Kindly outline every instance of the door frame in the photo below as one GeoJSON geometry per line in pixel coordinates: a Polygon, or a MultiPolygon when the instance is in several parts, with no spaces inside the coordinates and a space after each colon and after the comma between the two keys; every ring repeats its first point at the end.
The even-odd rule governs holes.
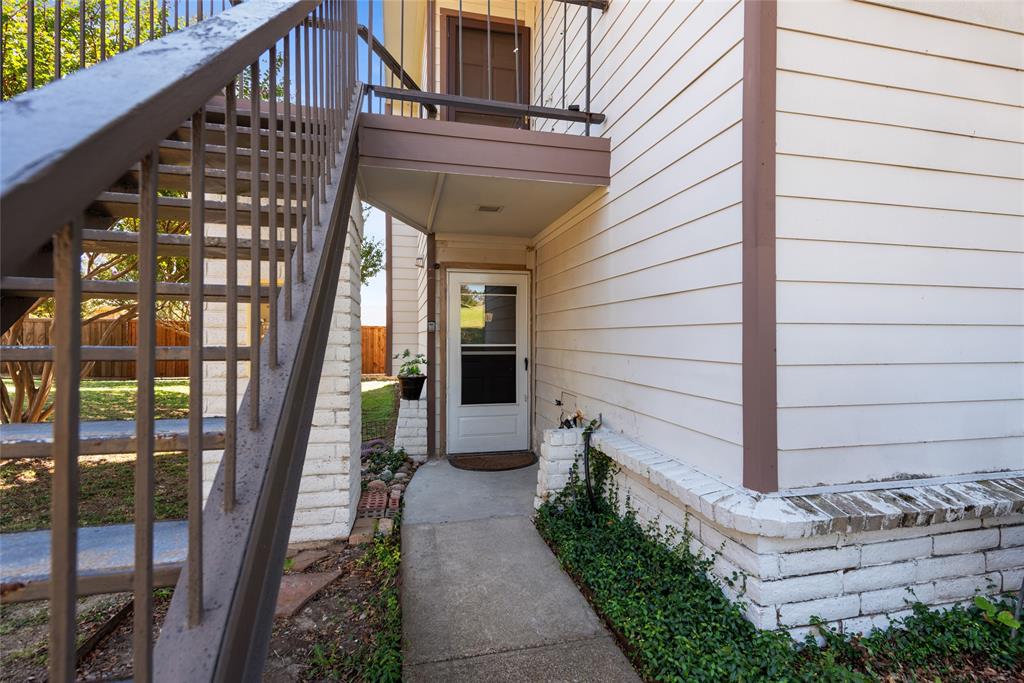
{"type": "Polygon", "coordinates": [[[450,271],[507,273],[513,272],[526,274],[529,291],[527,299],[527,356],[530,360],[527,376],[528,388],[527,408],[529,433],[527,450],[533,450],[534,407],[535,403],[534,360],[533,291],[534,286],[533,271],[525,265],[517,264],[495,264],[468,262],[437,263],[440,273],[437,299],[438,319],[436,328],[438,338],[437,345],[438,351],[437,376],[439,400],[428,406],[428,411],[439,411],[436,430],[438,438],[438,453],[440,457],[448,457],[448,409],[447,381],[448,371],[448,276],[450,271]]]}

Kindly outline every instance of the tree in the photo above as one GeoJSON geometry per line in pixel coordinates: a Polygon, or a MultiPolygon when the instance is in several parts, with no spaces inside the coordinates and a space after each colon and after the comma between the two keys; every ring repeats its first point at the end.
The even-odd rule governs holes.
{"type": "Polygon", "coordinates": [[[384,265],[385,256],[382,241],[370,238],[365,238],[361,247],[361,282],[366,283],[381,271],[384,265]]]}

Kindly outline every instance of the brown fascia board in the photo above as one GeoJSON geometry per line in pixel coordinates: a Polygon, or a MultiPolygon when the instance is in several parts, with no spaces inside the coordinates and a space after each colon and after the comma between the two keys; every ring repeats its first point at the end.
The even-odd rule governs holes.
{"type": "Polygon", "coordinates": [[[776,346],[776,51],[777,4],[775,0],[744,0],[744,17],[742,215],[743,228],[742,288],[743,486],[761,492],[778,491],[777,363],[776,346]]]}

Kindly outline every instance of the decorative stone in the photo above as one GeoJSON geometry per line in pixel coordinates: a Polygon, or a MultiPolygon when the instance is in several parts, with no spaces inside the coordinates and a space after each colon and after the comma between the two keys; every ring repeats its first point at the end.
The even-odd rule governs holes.
{"type": "Polygon", "coordinates": [[[313,549],[309,549],[300,552],[292,558],[291,571],[296,572],[303,572],[317,562],[328,556],[329,553],[325,550],[313,549]]]}
{"type": "Polygon", "coordinates": [[[394,480],[402,482],[403,481],[407,481],[409,478],[408,474],[401,472],[400,472],[394,476],[394,480]]]}
{"type": "Polygon", "coordinates": [[[395,475],[388,469],[384,469],[379,476],[382,481],[387,482],[393,479],[395,475]]]}
{"type": "Polygon", "coordinates": [[[289,617],[295,614],[317,593],[339,576],[341,571],[337,570],[330,572],[295,574],[289,574],[282,577],[275,610],[275,617],[285,616],[289,617]]]}
{"type": "Polygon", "coordinates": [[[389,518],[383,518],[379,520],[378,519],[377,532],[378,535],[385,535],[390,534],[393,530],[393,520],[389,518]]]}
{"type": "Polygon", "coordinates": [[[388,487],[385,482],[379,479],[375,479],[370,481],[367,485],[367,489],[372,490],[384,490],[388,487]]]}
{"type": "Polygon", "coordinates": [[[372,538],[374,533],[376,520],[369,518],[359,518],[356,522],[349,536],[348,541],[350,545],[359,545],[369,542],[372,538]]]}

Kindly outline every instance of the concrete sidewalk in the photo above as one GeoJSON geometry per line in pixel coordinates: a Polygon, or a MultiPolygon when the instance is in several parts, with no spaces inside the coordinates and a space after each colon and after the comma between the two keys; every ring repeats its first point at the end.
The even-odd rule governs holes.
{"type": "Polygon", "coordinates": [[[402,596],[405,679],[411,681],[634,681],[640,680],[610,635],[535,530],[531,519],[537,467],[507,472],[470,472],[453,468],[445,461],[432,461],[418,469],[407,490],[402,529],[402,596]]]}

